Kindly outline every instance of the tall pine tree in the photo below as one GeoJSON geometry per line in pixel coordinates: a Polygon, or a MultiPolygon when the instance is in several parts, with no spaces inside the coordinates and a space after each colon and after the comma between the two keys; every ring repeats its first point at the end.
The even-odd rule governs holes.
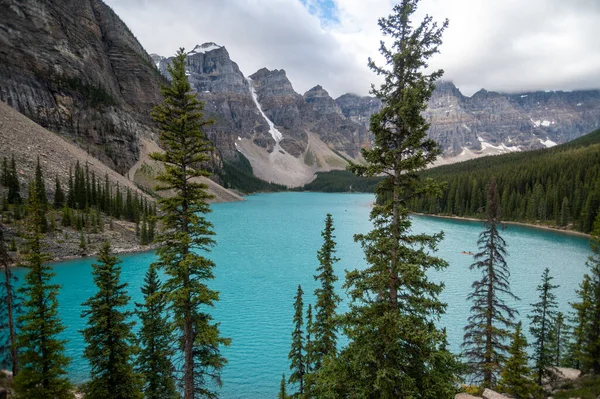
{"type": "Polygon", "coordinates": [[[505,297],[519,299],[511,292],[509,280],[510,274],[508,266],[505,260],[507,244],[499,234],[500,220],[500,210],[495,179],[491,180],[488,188],[487,203],[487,219],[484,224],[485,229],[479,236],[478,242],[479,252],[474,255],[475,262],[470,266],[471,270],[481,271],[481,279],[475,281],[472,285],[473,291],[467,298],[473,302],[465,331],[463,346],[463,352],[470,370],[471,377],[475,383],[479,383],[486,388],[493,388],[496,382],[497,376],[503,365],[508,346],[504,341],[511,336],[510,329],[513,325],[513,319],[517,312],[505,303],[505,297]]]}
{"type": "Polygon", "coordinates": [[[15,377],[18,371],[18,363],[16,333],[16,316],[20,308],[21,299],[16,292],[15,286],[17,283],[17,277],[12,273],[11,264],[11,260],[9,256],[3,234],[3,227],[0,223],[0,265],[3,271],[3,291],[0,291],[2,300],[1,304],[0,313],[3,321],[0,325],[1,330],[0,353],[3,358],[1,366],[5,369],[10,369],[15,377]]]}
{"type": "Polygon", "coordinates": [[[297,398],[304,396],[304,379],[306,372],[305,352],[304,333],[303,324],[304,326],[303,303],[303,290],[299,284],[295,298],[293,323],[294,321],[294,328],[292,332],[292,339],[291,348],[288,357],[290,361],[290,367],[291,373],[288,382],[292,384],[298,384],[299,390],[298,392],[293,394],[292,397],[297,398]]]}
{"type": "Polygon", "coordinates": [[[72,398],[71,385],[66,377],[66,369],[70,360],[65,354],[65,341],[57,338],[64,329],[58,314],[58,297],[59,286],[50,282],[54,274],[50,266],[45,263],[50,259],[42,250],[42,221],[40,217],[41,206],[35,193],[35,182],[31,182],[29,190],[28,207],[28,253],[26,257],[24,266],[29,269],[25,277],[25,285],[19,290],[26,299],[23,303],[24,313],[18,318],[21,325],[17,339],[17,345],[19,349],[19,372],[15,378],[15,389],[20,396],[26,398],[53,399],[72,398]]]}
{"type": "Polygon", "coordinates": [[[168,69],[172,80],[170,85],[160,88],[165,101],[155,108],[152,114],[160,129],[160,143],[165,153],[151,153],[152,159],[162,162],[165,170],[156,177],[161,184],[157,190],[170,190],[174,195],[159,201],[161,212],[159,217],[161,233],[157,240],[163,244],[157,249],[158,260],[156,265],[164,270],[167,277],[165,287],[173,314],[177,337],[183,356],[182,384],[185,399],[192,399],[198,396],[215,397],[216,393],[212,391],[208,380],[221,384],[220,372],[227,360],[220,354],[220,347],[229,344],[229,340],[221,336],[218,323],[214,323],[208,309],[218,301],[219,295],[206,284],[214,278],[213,271],[215,264],[201,254],[209,251],[214,244],[212,226],[205,216],[211,210],[207,201],[211,198],[206,185],[193,179],[210,174],[200,167],[211,159],[208,152],[212,149],[201,128],[212,122],[205,120],[202,111],[203,105],[192,91],[185,72],[185,52],[181,48],[168,69]]]}
{"type": "Polygon", "coordinates": [[[379,20],[381,31],[390,39],[391,47],[382,42],[380,50],[386,62],[386,66],[379,66],[370,60],[369,66],[383,78],[383,85],[371,91],[382,103],[381,111],[371,116],[370,128],[374,136],[374,148],[361,151],[368,165],[352,165],[351,169],[360,176],[369,177],[383,175],[384,179],[377,187],[378,204],[373,207],[370,217],[374,227],[373,231],[354,237],[364,248],[368,268],[347,272],[345,285],[351,298],[350,310],[342,316],[342,329],[350,341],[334,361],[325,361],[319,372],[316,389],[320,396],[402,398],[450,397],[455,391],[455,364],[453,356],[446,350],[444,331],[436,326],[436,322],[445,310],[445,304],[438,299],[444,285],[430,281],[427,274],[432,270],[440,270],[448,265],[445,261],[432,255],[443,235],[412,234],[408,205],[414,196],[432,193],[433,185],[420,180],[417,173],[435,160],[440,153],[438,143],[427,138],[428,124],[422,114],[434,90],[435,82],[442,74],[441,70],[427,73],[428,59],[437,53],[447,21],[440,26],[427,16],[416,26],[412,26],[412,16],[416,10],[418,0],[405,0],[394,7],[391,16],[379,20]]]}
{"type": "Polygon", "coordinates": [[[501,378],[496,389],[500,392],[509,394],[511,398],[520,399],[528,399],[532,397],[536,390],[535,384],[531,375],[531,371],[528,366],[528,359],[526,351],[527,345],[526,339],[522,332],[522,326],[520,321],[516,326],[515,330],[509,350],[509,356],[501,373],[501,378]]]}
{"type": "Polygon", "coordinates": [[[334,272],[333,265],[340,259],[335,256],[336,251],[335,248],[333,220],[331,214],[327,214],[325,222],[325,228],[321,234],[323,238],[323,244],[317,255],[319,261],[318,274],[313,277],[321,284],[315,291],[315,295],[316,299],[315,308],[316,315],[314,325],[313,359],[315,366],[315,371],[319,369],[324,357],[331,356],[335,356],[337,352],[337,333],[336,308],[341,299],[335,292],[334,284],[338,279],[334,272]]]}
{"type": "Polygon", "coordinates": [[[126,292],[127,283],[121,283],[120,278],[121,271],[120,260],[110,252],[110,244],[106,240],[99,252],[97,264],[93,264],[92,276],[98,289],[97,293],[82,304],[84,308],[80,317],[87,318],[86,328],[82,331],[86,346],[83,354],[90,364],[90,380],[86,385],[86,399],[101,399],[111,397],[126,399],[142,399],[141,378],[133,371],[133,356],[135,349],[135,337],[131,330],[135,323],[129,320],[132,312],[123,309],[128,305],[130,298],[126,292]]]}
{"type": "Polygon", "coordinates": [[[139,335],[139,351],[136,370],[141,374],[144,380],[143,392],[146,399],[175,399],[180,397],[175,387],[174,368],[171,359],[174,352],[172,342],[172,328],[166,313],[167,303],[165,294],[162,290],[162,284],[159,279],[156,267],[151,266],[145,276],[144,283],[141,289],[144,299],[144,304],[136,304],[137,308],[136,313],[139,317],[141,324],[139,335]]]}
{"type": "Polygon", "coordinates": [[[556,320],[556,315],[558,304],[553,290],[559,287],[552,284],[552,278],[547,267],[542,274],[542,282],[537,288],[539,295],[539,301],[531,305],[532,309],[528,317],[531,321],[530,332],[533,339],[533,359],[535,363],[535,377],[538,385],[542,386],[542,379],[546,376],[550,376],[553,374],[549,371],[549,367],[555,365],[551,349],[551,330],[556,320]]]}

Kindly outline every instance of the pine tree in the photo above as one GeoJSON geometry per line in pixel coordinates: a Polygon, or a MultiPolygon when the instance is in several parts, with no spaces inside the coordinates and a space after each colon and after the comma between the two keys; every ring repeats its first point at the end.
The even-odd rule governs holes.
{"type": "Polygon", "coordinates": [[[559,367],[565,366],[565,353],[567,349],[569,341],[569,327],[562,312],[558,312],[554,323],[550,330],[549,337],[549,351],[552,357],[552,365],[559,367]]]}
{"type": "Polygon", "coordinates": [[[317,257],[320,265],[317,269],[318,274],[313,277],[320,282],[320,287],[315,290],[316,303],[315,308],[316,314],[314,326],[314,354],[313,359],[315,366],[315,371],[319,369],[324,357],[331,356],[336,356],[337,350],[336,346],[337,342],[336,308],[341,299],[335,292],[334,284],[338,279],[333,270],[333,264],[340,260],[335,255],[335,249],[333,220],[331,214],[327,214],[325,222],[325,228],[321,234],[324,241],[322,246],[318,253],[317,257]]]}
{"type": "Polygon", "coordinates": [[[465,331],[463,346],[463,353],[471,372],[471,376],[474,382],[479,383],[486,388],[493,388],[496,382],[497,375],[503,364],[508,347],[504,342],[511,334],[509,329],[513,326],[513,319],[518,312],[506,304],[504,297],[519,299],[511,292],[509,282],[510,272],[505,260],[507,244],[500,235],[498,229],[500,225],[500,210],[498,202],[498,196],[495,179],[488,186],[487,211],[487,219],[484,224],[485,229],[479,236],[478,242],[479,252],[474,255],[475,262],[470,266],[470,270],[479,270],[482,274],[481,279],[475,281],[472,285],[473,291],[467,298],[473,302],[465,331]]]}
{"type": "Polygon", "coordinates": [[[18,178],[15,159],[12,155],[10,169],[9,168],[8,188],[7,199],[9,204],[19,205],[22,201],[20,193],[20,184],[18,178]]]}
{"type": "Polygon", "coordinates": [[[35,181],[36,193],[39,202],[43,211],[46,212],[48,203],[43,175],[39,157],[38,156],[37,163],[35,173],[35,181]]]}
{"type": "Polygon", "coordinates": [[[550,331],[556,320],[556,310],[558,306],[553,290],[559,287],[551,283],[553,278],[549,274],[549,270],[547,267],[542,274],[542,282],[537,288],[539,295],[539,301],[531,305],[532,309],[528,317],[531,321],[530,332],[534,340],[533,345],[533,358],[535,362],[535,376],[538,385],[542,386],[542,379],[546,376],[552,376],[548,369],[553,363],[553,359],[550,342],[550,331]]]}
{"type": "Polygon", "coordinates": [[[136,371],[144,377],[144,386],[143,391],[145,399],[175,399],[180,397],[175,387],[174,368],[171,359],[173,352],[171,341],[172,337],[172,327],[169,322],[166,312],[167,303],[165,294],[162,290],[162,286],[155,267],[151,266],[145,276],[144,283],[141,289],[144,299],[144,304],[136,304],[136,313],[139,317],[141,324],[141,328],[139,332],[139,352],[136,371]]]}
{"type": "Polygon", "coordinates": [[[4,239],[2,226],[0,223],[0,265],[3,270],[3,278],[4,276],[1,308],[2,322],[0,326],[2,330],[2,340],[0,343],[0,353],[3,356],[4,360],[2,365],[3,369],[10,369],[15,377],[18,372],[18,364],[16,334],[16,316],[19,312],[20,306],[22,300],[17,294],[15,287],[17,284],[17,277],[12,273],[11,262],[4,239]]]}
{"type": "Polygon", "coordinates": [[[54,275],[50,266],[45,264],[49,259],[47,255],[42,252],[42,243],[40,211],[41,206],[35,194],[35,183],[31,183],[28,201],[28,213],[29,217],[28,236],[28,252],[25,265],[29,270],[25,277],[25,285],[19,290],[26,299],[23,303],[24,313],[19,316],[18,320],[21,325],[17,338],[17,345],[19,349],[19,372],[15,378],[15,389],[20,396],[26,398],[53,399],[72,398],[71,386],[66,376],[66,369],[70,360],[65,354],[65,341],[56,338],[64,329],[58,314],[58,297],[59,285],[49,283],[54,275]]]}
{"type": "Polygon", "coordinates": [[[294,324],[294,329],[292,333],[292,339],[291,348],[288,357],[290,361],[290,367],[291,373],[287,383],[298,384],[299,388],[298,392],[291,396],[296,398],[304,396],[304,379],[306,371],[304,335],[303,327],[304,323],[303,306],[303,290],[299,284],[295,298],[294,309],[294,316],[293,320],[294,324]]]}
{"type": "Polygon", "coordinates": [[[55,209],[60,209],[64,206],[65,202],[65,196],[62,187],[58,178],[58,176],[56,176],[55,181],[55,192],[53,205],[55,209]]]}
{"type": "Polygon", "coordinates": [[[172,80],[170,85],[160,88],[165,102],[155,108],[152,115],[160,128],[160,142],[165,152],[151,154],[152,159],[162,162],[166,169],[156,178],[162,185],[157,190],[171,190],[172,196],[160,200],[161,214],[159,218],[162,231],[158,240],[162,244],[157,251],[158,259],[157,266],[164,269],[167,279],[165,287],[173,314],[177,337],[183,353],[183,390],[185,399],[192,399],[198,395],[213,397],[217,396],[206,383],[208,378],[221,385],[220,372],[227,360],[220,354],[220,346],[229,344],[229,339],[221,337],[218,324],[212,321],[212,316],[203,309],[214,305],[220,295],[208,287],[207,282],[214,278],[213,271],[215,264],[200,254],[209,251],[214,244],[212,226],[205,216],[211,210],[207,201],[211,197],[205,184],[192,181],[193,177],[208,176],[208,172],[197,167],[210,160],[209,152],[211,148],[201,128],[210,123],[204,119],[202,112],[203,105],[192,91],[185,73],[185,52],[181,48],[168,69],[172,80]]]}
{"type": "Polygon", "coordinates": [[[390,38],[391,48],[382,42],[380,49],[387,66],[380,67],[370,60],[369,66],[385,79],[380,88],[371,90],[382,103],[381,111],[371,116],[370,128],[375,138],[373,148],[361,151],[368,165],[351,165],[353,172],[364,177],[385,176],[377,188],[378,204],[372,208],[371,218],[374,228],[370,233],[354,236],[362,244],[369,267],[347,273],[345,286],[351,298],[350,311],[341,317],[343,331],[350,341],[336,360],[321,366],[316,388],[320,396],[365,397],[411,397],[415,398],[448,397],[455,392],[456,363],[445,347],[445,333],[434,324],[446,307],[438,298],[444,286],[428,280],[427,271],[440,270],[448,265],[444,260],[430,255],[443,235],[411,234],[408,205],[415,196],[439,192],[439,187],[420,180],[417,173],[435,160],[441,150],[435,141],[427,138],[428,124],[421,114],[433,92],[436,81],[443,71],[425,72],[429,58],[437,53],[447,21],[440,27],[428,16],[416,27],[412,26],[411,15],[415,12],[418,0],[405,0],[395,6],[391,16],[378,20],[383,34],[390,38]]]}
{"type": "Polygon", "coordinates": [[[98,259],[99,264],[93,264],[92,276],[98,289],[97,293],[84,302],[81,317],[87,319],[86,328],[82,331],[86,346],[84,350],[84,356],[90,363],[90,380],[86,385],[86,398],[93,399],[101,399],[112,397],[125,399],[142,398],[140,379],[133,369],[134,341],[135,337],[131,330],[135,323],[127,320],[131,318],[131,312],[123,309],[128,305],[130,299],[126,291],[127,283],[120,283],[121,261],[110,253],[110,243],[106,241],[99,252],[98,259]]]}
{"type": "Polygon", "coordinates": [[[531,375],[531,371],[528,366],[528,360],[526,350],[527,346],[527,342],[522,332],[522,326],[520,321],[516,327],[509,350],[509,356],[501,373],[501,378],[496,389],[500,392],[505,393],[516,399],[529,399],[536,391],[536,387],[531,375]]]}
{"type": "Polygon", "coordinates": [[[278,399],[287,399],[289,398],[286,391],[286,383],[285,374],[282,374],[282,378],[280,384],[280,389],[278,395],[278,399]]]}

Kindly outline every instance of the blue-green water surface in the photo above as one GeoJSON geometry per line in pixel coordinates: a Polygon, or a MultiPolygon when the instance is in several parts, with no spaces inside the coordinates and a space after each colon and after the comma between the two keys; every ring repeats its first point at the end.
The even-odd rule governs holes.
{"type": "MultiPolygon", "coordinates": [[[[365,194],[280,193],[249,196],[245,202],[216,204],[210,217],[216,232],[217,245],[209,256],[216,264],[216,279],[209,285],[220,292],[220,300],[212,312],[221,325],[222,334],[232,339],[231,347],[222,350],[229,362],[223,372],[223,387],[220,392],[222,398],[261,398],[276,397],[282,373],[289,374],[287,357],[292,327],[293,300],[298,284],[302,284],[305,294],[305,303],[313,302],[312,293],[316,287],[313,275],[317,264],[316,253],[322,242],[320,234],[326,213],[332,213],[336,229],[338,255],[341,259],[337,266],[340,294],[345,300],[346,294],[341,289],[344,269],[363,268],[365,264],[360,246],[353,241],[353,235],[370,230],[368,216],[374,196],[365,194]]],[[[574,291],[586,270],[585,262],[590,252],[585,238],[527,227],[511,226],[501,233],[508,243],[511,284],[514,293],[522,298],[516,305],[526,326],[529,306],[536,298],[535,289],[544,268],[548,267],[560,287],[557,291],[561,311],[569,311],[568,302],[575,300],[574,291]]],[[[439,323],[447,328],[451,348],[458,351],[470,306],[466,300],[472,281],[479,276],[468,269],[473,257],[460,253],[464,251],[476,251],[477,237],[482,227],[481,223],[415,216],[413,227],[416,232],[446,232],[437,254],[449,262],[448,269],[431,275],[434,279],[444,281],[446,286],[442,299],[448,303],[447,312],[439,323]]],[[[73,381],[81,382],[87,378],[87,363],[82,357],[84,343],[80,332],[86,321],[80,317],[81,303],[95,292],[90,272],[93,259],[79,259],[55,264],[55,282],[63,286],[59,296],[61,317],[67,327],[62,336],[68,340],[67,349],[72,361],[70,372],[73,381]]],[[[153,253],[122,255],[123,263],[122,279],[129,283],[129,292],[135,302],[141,300],[140,287],[148,266],[155,258],[153,253]]],[[[21,278],[25,271],[17,269],[17,274],[21,278]]]]}

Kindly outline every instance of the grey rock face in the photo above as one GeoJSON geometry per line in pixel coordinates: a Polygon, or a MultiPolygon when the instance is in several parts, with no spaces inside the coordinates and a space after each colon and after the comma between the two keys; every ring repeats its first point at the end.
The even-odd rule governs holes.
{"type": "MultiPolygon", "coordinates": [[[[600,90],[565,92],[537,92],[517,94],[505,94],[481,90],[470,97],[463,96],[453,83],[443,81],[438,83],[424,115],[430,124],[429,136],[437,141],[442,145],[445,155],[456,155],[462,152],[464,148],[471,150],[482,150],[482,142],[497,146],[506,146],[506,151],[518,149],[527,150],[542,148],[553,143],[564,143],[600,127],[600,90]]],[[[367,126],[370,115],[380,109],[381,105],[377,99],[346,94],[335,100],[345,116],[367,126]]]]}
{"type": "Polygon", "coordinates": [[[138,134],[151,134],[153,129],[149,114],[150,109],[160,101],[159,84],[160,77],[150,57],[116,14],[100,0],[26,1],[8,0],[3,4],[0,16],[0,99],[43,126],[71,138],[108,165],[123,173],[131,167],[138,157],[138,134]]]}

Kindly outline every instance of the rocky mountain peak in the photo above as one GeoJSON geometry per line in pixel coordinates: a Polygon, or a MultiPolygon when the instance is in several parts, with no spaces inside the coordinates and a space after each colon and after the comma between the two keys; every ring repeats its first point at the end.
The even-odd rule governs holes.
{"type": "Polygon", "coordinates": [[[200,45],[196,45],[187,55],[202,54],[215,50],[217,50],[223,48],[224,48],[224,46],[220,46],[213,42],[207,42],[200,45]]]}

